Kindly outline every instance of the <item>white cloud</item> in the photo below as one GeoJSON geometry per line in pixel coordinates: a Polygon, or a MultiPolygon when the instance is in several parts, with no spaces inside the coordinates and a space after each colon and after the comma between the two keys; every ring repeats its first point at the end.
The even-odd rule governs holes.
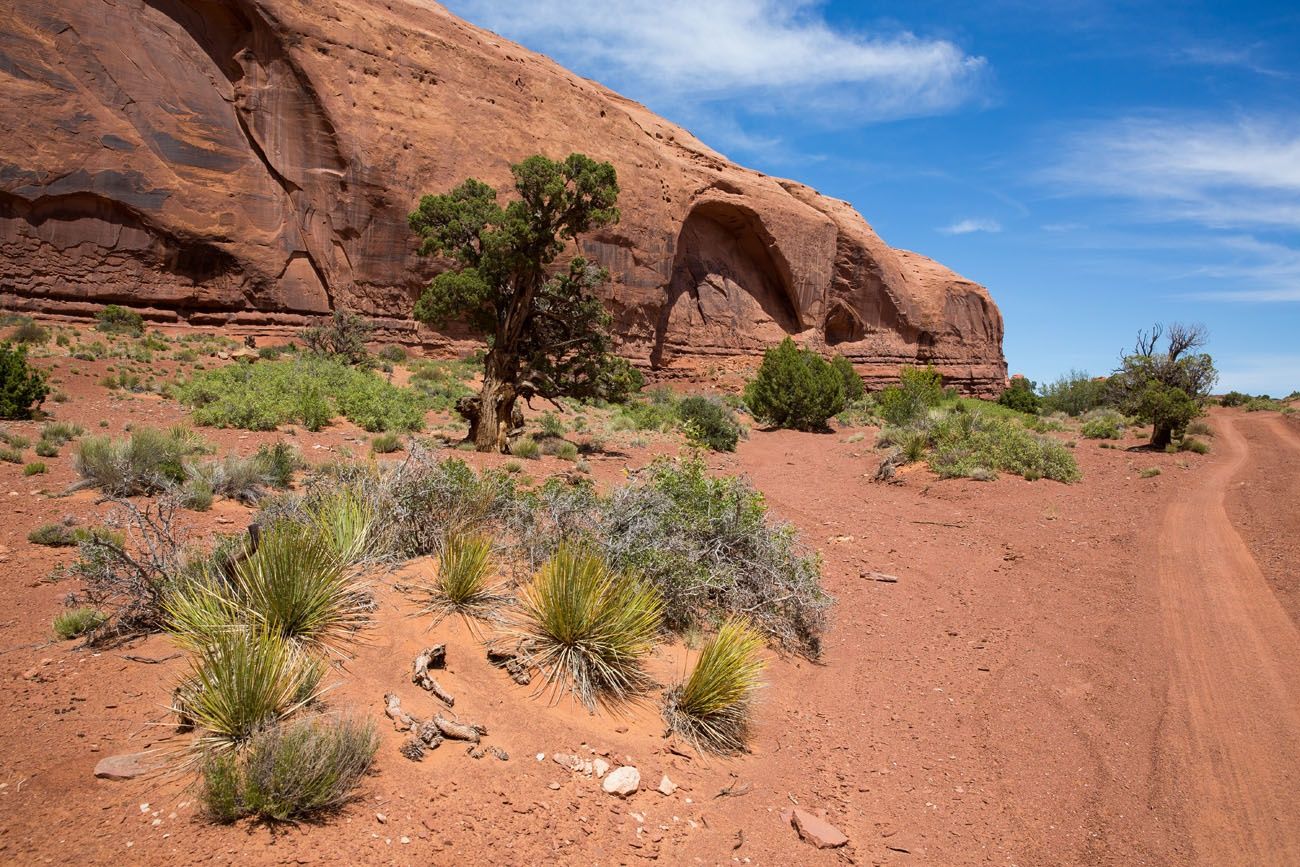
{"type": "Polygon", "coordinates": [[[1152,219],[1195,222],[1211,228],[1234,228],[1260,226],[1300,228],[1300,122],[1264,118],[1244,118],[1229,122],[1169,117],[1123,119],[1072,135],[1063,160],[1044,174],[1047,179],[1068,193],[1102,195],[1132,200],[1140,206],[1140,215],[1152,219]]]}
{"type": "Polygon", "coordinates": [[[629,0],[615,4],[599,0],[451,0],[448,5],[463,16],[616,86],[629,88],[634,96],[686,105],[750,96],[750,110],[777,109],[828,122],[858,124],[870,121],[943,112],[962,104],[974,94],[987,64],[950,42],[901,32],[874,34],[834,29],[819,12],[820,3],[807,0],[629,0]]]}
{"type": "Polygon", "coordinates": [[[962,235],[980,232],[997,233],[1002,231],[1002,226],[998,221],[985,218],[967,218],[955,222],[947,226],[938,229],[939,233],[951,235],[962,235]]]}

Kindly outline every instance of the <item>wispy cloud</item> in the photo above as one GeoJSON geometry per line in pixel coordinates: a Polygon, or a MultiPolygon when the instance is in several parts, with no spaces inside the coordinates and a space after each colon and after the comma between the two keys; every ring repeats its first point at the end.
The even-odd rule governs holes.
{"type": "Polygon", "coordinates": [[[990,233],[997,233],[1002,231],[1002,226],[997,220],[983,218],[966,218],[937,229],[940,233],[950,235],[962,235],[981,232],[990,233]]]}
{"type": "Polygon", "coordinates": [[[630,90],[639,98],[690,104],[761,94],[772,108],[831,121],[850,119],[855,123],[944,112],[969,100],[976,91],[987,62],[946,40],[922,38],[907,32],[867,33],[833,28],[819,12],[820,3],[807,0],[629,0],[617,4],[598,0],[450,0],[453,10],[532,48],[547,52],[585,73],[630,90]]]}
{"type": "Polygon", "coordinates": [[[1212,228],[1263,226],[1300,228],[1300,121],[1266,118],[1244,118],[1229,122],[1170,117],[1129,118],[1072,134],[1063,159],[1044,175],[1063,192],[1124,198],[1137,203],[1146,218],[1196,222],[1212,228]]]}

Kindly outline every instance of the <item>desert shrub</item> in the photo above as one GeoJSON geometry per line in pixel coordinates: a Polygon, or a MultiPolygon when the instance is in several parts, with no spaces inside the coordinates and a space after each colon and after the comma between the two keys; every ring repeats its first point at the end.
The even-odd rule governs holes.
{"type": "Polygon", "coordinates": [[[877,412],[882,419],[889,424],[899,426],[908,424],[924,416],[929,410],[938,406],[945,397],[941,375],[932,367],[921,368],[901,368],[900,373],[900,385],[886,388],[876,396],[877,412]]]}
{"type": "Polygon", "coordinates": [[[27,359],[27,347],[23,345],[14,346],[7,342],[0,344],[0,419],[30,419],[49,393],[46,374],[30,365],[27,359]]]}
{"type": "Polygon", "coordinates": [[[42,462],[32,462],[25,465],[23,472],[25,476],[29,476],[48,473],[48,466],[42,462]]]}
{"type": "Polygon", "coordinates": [[[558,416],[553,413],[548,411],[543,413],[539,420],[540,429],[543,437],[551,437],[558,438],[562,437],[566,431],[564,423],[558,416]]]}
{"type": "Polygon", "coordinates": [[[109,333],[118,333],[139,336],[143,334],[144,324],[142,316],[137,312],[114,304],[110,304],[101,309],[96,315],[97,322],[96,326],[98,330],[109,333]]]}
{"type": "Polygon", "coordinates": [[[1023,377],[1018,376],[1011,379],[1009,387],[1002,392],[998,399],[998,404],[1023,413],[1034,415],[1040,410],[1040,400],[1035,391],[1035,386],[1033,382],[1023,377]]]}
{"type": "Polygon", "coordinates": [[[389,432],[374,437],[371,442],[371,448],[374,453],[383,454],[393,453],[399,451],[403,448],[402,438],[396,433],[389,432]]]}
{"type": "Polygon", "coordinates": [[[763,636],[743,619],[730,618],[721,624],[717,633],[706,642],[688,678],[666,694],[663,716],[670,729],[706,750],[727,754],[744,751],[748,737],[753,698],[761,683],[763,636]]]}
{"type": "Polygon", "coordinates": [[[492,569],[492,541],[488,536],[459,534],[448,537],[439,554],[437,578],[428,589],[428,608],[435,614],[436,622],[452,612],[482,619],[491,618],[494,609],[506,599],[487,585],[492,569]]]}
{"type": "Polygon", "coordinates": [[[457,360],[425,360],[412,364],[411,387],[425,396],[432,408],[441,411],[451,411],[460,399],[475,394],[468,384],[475,374],[478,362],[472,358],[457,360]]]}
{"type": "Polygon", "coordinates": [[[652,649],[661,625],[662,599],[651,587],[610,567],[597,553],[561,546],[521,594],[518,629],[531,662],[543,671],[548,686],[569,690],[590,709],[598,702],[623,702],[646,690],[652,683],[642,664],[652,649]]]}
{"type": "Polygon", "coordinates": [[[1010,472],[1031,480],[1046,478],[1067,483],[1080,479],[1077,463],[1069,450],[1055,440],[1034,434],[1012,420],[972,412],[951,411],[939,413],[929,424],[930,453],[929,466],[942,477],[968,477],[977,470],[1010,472]]]}
{"type": "Polygon", "coordinates": [[[180,490],[180,498],[184,507],[196,512],[205,512],[211,509],[215,499],[216,493],[210,480],[201,476],[193,476],[184,483],[180,490]]]}
{"type": "Polygon", "coordinates": [[[678,398],[671,390],[663,387],[657,387],[648,390],[641,399],[631,400],[616,406],[615,412],[610,421],[611,429],[618,431],[627,430],[664,432],[673,427],[678,421],[676,409],[678,398]]]}
{"type": "Polygon", "coordinates": [[[201,796],[207,816],[225,824],[247,816],[279,822],[307,818],[339,808],[352,798],[354,790],[371,765],[379,742],[372,722],[314,716],[274,725],[251,734],[244,751],[215,751],[206,756],[202,769],[203,782],[201,796]]]}
{"type": "Polygon", "coordinates": [[[677,414],[689,441],[694,444],[707,447],[714,451],[725,452],[734,451],[739,437],[740,429],[734,413],[719,401],[702,396],[692,396],[682,399],[677,405],[677,414]]]}
{"type": "Polygon", "coordinates": [[[175,711],[180,718],[190,721],[201,732],[202,742],[220,750],[241,745],[259,731],[284,719],[316,697],[324,669],[323,664],[295,644],[272,632],[247,628],[232,627],[212,631],[203,644],[195,648],[189,671],[183,678],[174,695],[175,711]]]}
{"type": "Polygon", "coordinates": [[[544,439],[540,446],[542,453],[555,456],[567,461],[575,461],[580,457],[577,445],[566,440],[544,439]]]}
{"type": "MultiPolygon", "coordinates": [[[[201,496],[205,489],[209,496],[215,494],[249,505],[254,505],[266,495],[269,487],[282,487],[286,485],[276,484],[283,479],[275,475],[277,471],[272,462],[274,458],[270,452],[260,452],[252,456],[246,457],[231,454],[218,461],[212,461],[201,464],[187,464],[187,484],[201,496]]],[[[290,479],[293,473],[289,470],[290,479]]]]}
{"type": "Polygon", "coordinates": [[[534,460],[539,458],[541,453],[541,446],[531,437],[524,436],[517,439],[511,443],[510,452],[517,457],[525,459],[534,460]]]}
{"type": "Polygon", "coordinates": [[[840,424],[847,426],[860,426],[877,423],[877,398],[873,395],[865,395],[861,398],[847,403],[844,409],[835,417],[840,424]]]}
{"type": "Polygon", "coordinates": [[[1063,412],[1071,416],[1078,416],[1103,406],[1107,401],[1106,380],[1092,377],[1086,371],[1072,370],[1055,381],[1043,387],[1040,402],[1040,411],[1046,414],[1063,412]]]}
{"type": "Polygon", "coordinates": [[[284,352],[284,349],[280,346],[262,346],[257,349],[257,355],[259,359],[267,361],[274,361],[279,360],[284,352]]]}
{"type": "Polygon", "coordinates": [[[50,547],[71,547],[77,545],[80,539],[79,535],[75,528],[67,523],[46,523],[30,531],[27,536],[28,541],[33,544],[50,547]]]}
{"type": "Polygon", "coordinates": [[[1119,439],[1123,437],[1126,424],[1126,420],[1123,415],[1113,410],[1094,410],[1084,415],[1080,433],[1084,438],[1095,439],[1119,439]]]}
{"type": "Polygon", "coordinates": [[[405,362],[407,360],[408,354],[404,347],[397,345],[386,345],[377,351],[376,356],[382,360],[394,364],[405,362]]]}
{"type": "Polygon", "coordinates": [[[840,372],[816,353],[798,348],[788,336],[781,344],[766,351],[755,378],[748,383],[745,390],[745,403],[756,419],[778,427],[812,431],[825,430],[827,421],[845,407],[844,385],[840,372]]]}
{"type": "Polygon", "coordinates": [[[82,636],[93,631],[103,624],[106,618],[102,613],[92,608],[84,607],[68,609],[56,616],[53,621],[53,630],[59,639],[68,640],[82,636]]]}
{"type": "Polygon", "coordinates": [[[1184,432],[1185,436],[1205,436],[1214,437],[1214,432],[1211,426],[1203,420],[1198,419],[1190,422],[1187,426],[1184,432]]]}
{"type": "Polygon", "coordinates": [[[254,430],[275,430],[280,424],[299,423],[309,430],[319,430],[340,414],[370,432],[420,430],[423,426],[425,399],[413,390],[398,388],[371,371],[360,369],[333,358],[307,357],[276,362],[238,363],[202,372],[174,387],[177,399],[194,408],[194,419],[198,424],[254,430]]]}
{"type": "Polygon", "coordinates": [[[351,365],[360,365],[366,363],[369,357],[365,344],[374,327],[370,321],[345,309],[336,309],[329,318],[300,332],[303,342],[309,352],[319,355],[336,357],[351,365]]]}
{"type": "Polygon", "coordinates": [[[64,422],[50,422],[43,426],[41,432],[41,440],[52,443],[57,447],[65,444],[83,435],[85,431],[80,425],[64,422]]]}
{"type": "Polygon", "coordinates": [[[166,432],[150,428],[134,429],[127,439],[112,439],[102,436],[89,437],[79,442],[74,459],[74,467],[83,479],[82,484],[101,488],[107,495],[121,497],[154,493],[183,483],[187,477],[186,459],[203,449],[184,432],[175,429],[166,432]]]}
{"type": "Polygon", "coordinates": [[[1162,473],[1159,467],[1148,467],[1140,471],[1139,476],[1144,479],[1158,476],[1162,473]]]}
{"type": "Polygon", "coordinates": [[[830,364],[840,376],[843,384],[846,403],[850,404],[863,398],[865,393],[864,383],[849,360],[843,356],[837,354],[831,360],[830,364]]]}
{"type": "Polygon", "coordinates": [[[15,448],[7,447],[0,447],[0,461],[9,463],[20,464],[24,462],[24,457],[21,451],[15,448]]]}
{"type": "Polygon", "coordinates": [[[372,504],[362,499],[351,489],[343,488],[316,498],[307,509],[307,524],[344,567],[350,567],[367,561],[374,555],[378,541],[374,508],[372,504]]]}
{"type": "Polygon", "coordinates": [[[1194,453],[1203,455],[1209,453],[1209,445],[1205,442],[1189,436],[1184,436],[1180,441],[1178,445],[1178,451],[1190,451],[1194,453]]]}
{"type": "Polygon", "coordinates": [[[1250,398],[1244,405],[1246,412],[1271,411],[1281,411],[1286,405],[1281,401],[1275,400],[1267,395],[1250,398]]]}
{"type": "Polygon", "coordinates": [[[30,318],[25,318],[14,330],[10,335],[10,339],[15,343],[27,345],[44,345],[50,340],[50,331],[30,318]]]}
{"type": "Polygon", "coordinates": [[[294,474],[307,464],[295,446],[282,440],[271,444],[262,444],[254,457],[268,484],[277,489],[287,489],[292,485],[294,474]]]}
{"type": "MultiPolygon", "coordinates": [[[[743,479],[733,477],[711,478],[702,460],[694,458],[678,460],[659,459],[637,481],[585,506],[595,513],[587,531],[612,567],[641,575],[663,597],[665,626],[678,631],[702,627],[733,614],[747,614],[759,629],[789,649],[810,656],[817,656],[830,598],[820,589],[820,560],[800,546],[793,526],[769,520],[763,496],[743,479]]],[[[584,523],[573,518],[558,523],[568,532],[584,523]]]]}
{"type": "Polygon", "coordinates": [[[1223,395],[1219,400],[1220,405],[1226,407],[1236,407],[1244,405],[1252,399],[1250,395],[1234,390],[1223,395]]]}

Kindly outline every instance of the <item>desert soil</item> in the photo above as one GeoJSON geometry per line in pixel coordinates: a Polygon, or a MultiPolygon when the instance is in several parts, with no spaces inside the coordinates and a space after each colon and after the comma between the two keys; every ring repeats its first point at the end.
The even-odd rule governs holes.
{"type": "MultiPolygon", "coordinates": [[[[199,816],[192,780],[179,775],[118,782],[96,779],[91,771],[105,755],[180,745],[166,711],[171,686],[186,664],[161,635],[101,653],[50,640],[50,621],[72,586],[50,574],[74,555],[28,544],[29,529],[72,512],[88,522],[107,509],[89,492],[53,497],[74,480],[68,446],[46,476],[23,477],[20,465],[0,464],[7,519],[0,529],[0,668],[7,710],[0,718],[0,860],[12,863],[209,863],[704,864],[1294,865],[1300,863],[1300,753],[1300,586],[1300,426],[1276,414],[1214,411],[1212,453],[1169,455],[1077,444],[1082,483],[943,481],[915,468],[896,486],[870,482],[880,455],[846,436],[755,431],[735,454],[710,458],[718,471],[745,474],[824,557],[825,584],[838,600],[820,661],[772,656],[751,756],[720,761],[670,749],[652,705],[615,717],[548,702],[487,664],[473,634],[452,620],[431,629],[414,601],[394,587],[428,572],[424,562],[376,578],[377,621],[327,701],[378,718],[384,743],[358,800],[321,825],[217,827],[199,816]],[[409,682],[409,665],[421,646],[446,641],[451,669],[440,677],[465,717],[483,723],[510,760],[473,759],[448,744],[415,764],[397,754],[402,736],[382,716],[382,694],[393,689],[413,711],[429,713],[433,701],[409,682]],[[640,768],[643,789],[624,802],[552,761],[553,753],[600,754],[640,768]],[[779,813],[796,805],[824,816],[850,838],[844,850],[818,850],[799,840],[779,813]],[[664,773],[681,787],[669,797],[653,790],[664,773]]],[[[128,423],[168,424],[186,415],[169,400],[114,397],[96,385],[102,363],[62,372],[71,401],[53,408],[56,417],[119,434],[128,423]]],[[[362,450],[363,434],[343,424],[297,438],[308,458],[362,450]]],[[[663,447],[592,459],[597,481],[613,484],[663,447]]],[[[223,501],[195,521],[195,534],[239,530],[252,513],[223,501]]],[[[276,435],[205,431],[224,450],[251,451],[276,435]]],[[[666,647],[654,664],[661,681],[677,677],[688,651],[666,647]]],[[[538,477],[570,466],[547,457],[527,468],[538,477]]],[[[29,436],[37,424],[9,424],[29,436]]]]}

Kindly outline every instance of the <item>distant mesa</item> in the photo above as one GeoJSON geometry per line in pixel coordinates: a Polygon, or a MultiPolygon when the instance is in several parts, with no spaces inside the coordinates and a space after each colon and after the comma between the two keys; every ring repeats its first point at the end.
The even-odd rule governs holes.
{"type": "Polygon", "coordinates": [[[469,175],[506,188],[509,164],[538,151],[557,158],[576,150],[616,164],[623,222],[584,241],[585,250],[613,272],[606,298],[627,358],[671,372],[758,353],[789,333],[808,346],[845,354],[869,379],[888,380],[901,364],[932,363],[965,392],[998,392],[1006,381],[1001,315],[985,289],[927,258],[887,246],[852,207],[802,186],[738,166],[645,108],[431,4],[396,0],[329,0],[329,14],[314,0],[28,0],[0,21],[0,76],[8,108],[0,117],[0,295],[14,309],[85,315],[107,301],[134,305],[156,320],[252,327],[293,326],[340,305],[374,316],[396,337],[449,346],[468,335],[434,333],[410,320],[412,305],[437,264],[417,258],[405,218],[422,193],[444,191],[469,175]]]}

